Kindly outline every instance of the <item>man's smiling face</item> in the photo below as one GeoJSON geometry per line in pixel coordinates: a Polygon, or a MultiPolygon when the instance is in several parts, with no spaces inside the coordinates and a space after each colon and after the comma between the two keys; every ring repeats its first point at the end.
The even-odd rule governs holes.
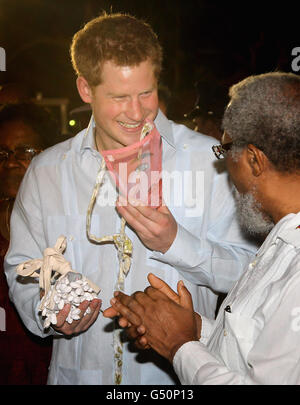
{"type": "Polygon", "coordinates": [[[106,150],[115,149],[131,145],[139,141],[142,128],[145,123],[146,119],[154,120],[158,111],[157,80],[154,74],[154,68],[152,62],[148,60],[136,66],[118,66],[109,60],[103,64],[101,78],[101,83],[95,87],[89,89],[89,97],[85,97],[84,101],[91,103],[96,126],[97,145],[100,150],[106,150]]]}

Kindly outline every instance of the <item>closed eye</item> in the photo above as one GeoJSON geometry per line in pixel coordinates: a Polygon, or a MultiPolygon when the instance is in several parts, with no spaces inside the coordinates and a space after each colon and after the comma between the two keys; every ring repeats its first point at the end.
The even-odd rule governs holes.
{"type": "Polygon", "coordinates": [[[146,97],[152,94],[152,89],[151,91],[147,91],[142,93],[141,96],[146,97]]]}
{"type": "Polygon", "coordinates": [[[121,101],[125,100],[127,96],[123,95],[124,96],[114,96],[113,99],[117,101],[120,100],[121,101]]]}

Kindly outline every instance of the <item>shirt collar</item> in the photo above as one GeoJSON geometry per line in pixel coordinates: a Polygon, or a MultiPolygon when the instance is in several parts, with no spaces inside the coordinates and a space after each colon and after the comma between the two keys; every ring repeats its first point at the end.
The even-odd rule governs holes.
{"type": "MultiPolygon", "coordinates": [[[[175,149],[175,146],[171,123],[163,113],[159,110],[154,122],[159,133],[164,140],[175,149]]],[[[95,122],[92,115],[88,127],[83,131],[85,131],[80,149],[82,153],[85,149],[89,149],[96,150],[94,134],[95,122]]]]}
{"type": "Polygon", "coordinates": [[[286,219],[285,226],[282,226],[279,232],[278,233],[277,237],[285,242],[294,246],[294,247],[299,248],[300,246],[300,213],[295,214],[291,213],[284,217],[286,219]]]}
{"type": "Polygon", "coordinates": [[[88,149],[92,150],[96,150],[95,139],[94,134],[95,122],[93,116],[91,116],[88,126],[84,131],[83,139],[81,145],[80,151],[82,154],[84,150],[88,149]]]}
{"type": "Polygon", "coordinates": [[[262,256],[272,244],[275,244],[278,239],[282,240],[295,246],[300,246],[300,228],[297,227],[300,225],[300,213],[297,214],[291,213],[283,217],[274,227],[271,231],[258,251],[256,256],[262,256]]]}
{"type": "Polygon", "coordinates": [[[175,146],[173,134],[172,127],[171,123],[163,113],[159,110],[155,120],[154,122],[158,131],[164,140],[170,145],[174,148],[176,148],[175,146]]]}

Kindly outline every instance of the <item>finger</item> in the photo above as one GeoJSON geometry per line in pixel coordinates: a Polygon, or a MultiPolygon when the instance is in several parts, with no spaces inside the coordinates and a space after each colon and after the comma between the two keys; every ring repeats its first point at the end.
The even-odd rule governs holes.
{"type": "Polygon", "coordinates": [[[165,215],[159,212],[156,208],[149,206],[145,206],[142,202],[138,202],[134,201],[134,203],[127,202],[127,204],[119,205],[117,201],[118,212],[119,208],[127,213],[128,219],[137,221],[147,229],[153,229],[163,218],[164,220],[165,215]]]}
{"type": "Polygon", "coordinates": [[[125,328],[127,328],[131,326],[131,324],[125,317],[121,316],[120,318],[119,316],[118,322],[120,326],[120,327],[125,328]]]}
{"type": "Polygon", "coordinates": [[[191,294],[185,286],[182,280],[181,279],[178,283],[177,288],[179,296],[180,304],[182,306],[185,308],[193,310],[193,303],[191,294]]]}
{"type": "Polygon", "coordinates": [[[164,199],[162,195],[162,200],[161,207],[166,206],[165,200],[164,199]]]}
{"type": "MultiPolygon", "coordinates": [[[[116,298],[124,305],[128,307],[133,304],[136,300],[137,296],[142,295],[144,295],[144,293],[140,291],[137,291],[133,294],[131,296],[127,295],[120,291],[115,291],[114,294],[114,298],[116,298]]],[[[112,300],[111,301],[112,303],[112,300]]]]}
{"type": "Polygon", "coordinates": [[[80,309],[80,315],[79,313],[80,318],[77,322],[82,326],[89,322],[95,311],[97,312],[98,306],[100,311],[101,301],[102,300],[96,299],[91,300],[93,301],[84,301],[80,304],[78,308],[80,309]]]}
{"type": "Polygon", "coordinates": [[[137,332],[141,335],[145,334],[146,333],[146,329],[144,325],[143,324],[137,327],[137,332]]]}
{"type": "Polygon", "coordinates": [[[146,206],[141,204],[142,205],[136,205],[135,208],[149,223],[152,222],[156,223],[160,222],[161,219],[163,215],[160,210],[150,206],[146,206]]]}
{"type": "Polygon", "coordinates": [[[140,338],[142,334],[139,332],[139,328],[138,328],[135,326],[130,326],[132,327],[128,327],[126,330],[127,335],[132,339],[135,340],[140,338]]]}
{"type": "Polygon", "coordinates": [[[71,308],[71,304],[66,304],[63,308],[57,315],[57,322],[55,326],[57,328],[62,328],[66,321],[66,319],[69,313],[71,308]]]}
{"type": "Polygon", "coordinates": [[[134,341],[134,345],[135,345],[137,349],[141,350],[150,349],[151,347],[146,343],[144,343],[140,344],[139,339],[138,339],[134,341]]]}
{"type": "Polygon", "coordinates": [[[165,215],[172,215],[171,211],[168,208],[165,204],[164,201],[163,201],[161,206],[157,209],[158,212],[165,215]]]}
{"type": "Polygon", "coordinates": [[[78,313],[79,319],[74,321],[73,322],[72,324],[76,325],[76,323],[78,324],[84,316],[84,315],[86,312],[89,306],[90,302],[86,300],[79,304],[78,308],[80,311],[79,315],[78,313]]]}
{"type": "Polygon", "coordinates": [[[200,341],[201,336],[202,324],[202,320],[201,316],[197,313],[194,313],[196,322],[197,336],[200,341]]]}
{"type": "Polygon", "coordinates": [[[143,217],[136,209],[128,204],[126,207],[121,207],[117,202],[116,206],[117,210],[121,216],[125,219],[128,224],[134,228],[137,233],[139,233],[143,235],[147,235],[149,236],[148,226],[150,226],[146,223],[151,221],[147,221],[147,218],[143,217]]]}
{"type": "Polygon", "coordinates": [[[137,326],[141,324],[141,318],[127,306],[122,303],[117,296],[117,297],[112,299],[111,301],[113,306],[122,316],[122,317],[126,318],[126,320],[132,324],[137,326]]]}
{"type": "MultiPolygon", "coordinates": [[[[128,296],[120,291],[116,291],[114,294],[115,298],[117,298],[119,302],[129,309],[132,312],[141,317],[142,317],[145,311],[145,306],[153,304],[153,300],[144,293],[140,291],[135,292],[135,293],[130,296],[128,296]]],[[[118,309],[120,313],[122,311],[115,306],[114,306],[117,311],[118,309]]]]}
{"type": "MultiPolygon", "coordinates": [[[[147,287],[144,292],[137,291],[139,292],[134,293],[134,300],[128,304],[129,308],[141,316],[145,313],[145,308],[149,307],[154,304],[154,300],[148,290],[151,289],[159,293],[159,292],[151,287],[147,287]]],[[[165,297],[163,294],[161,296],[165,297]]]]}
{"type": "Polygon", "coordinates": [[[145,349],[149,349],[150,347],[150,346],[146,337],[147,336],[140,336],[142,337],[138,338],[138,340],[137,340],[141,348],[145,349]]]}
{"type": "Polygon", "coordinates": [[[161,279],[153,274],[149,272],[148,276],[148,280],[152,287],[158,290],[164,294],[169,298],[177,303],[179,303],[179,297],[177,293],[172,290],[170,286],[161,279]]]}
{"type": "MultiPolygon", "coordinates": [[[[130,306],[131,301],[135,300],[133,296],[129,296],[119,291],[115,291],[114,293],[114,297],[118,297],[120,302],[124,305],[126,306],[130,306]]],[[[117,310],[116,307],[113,307],[113,303],[115,303],[115,301],[112,301],[113,299],[109,302],[111,303],[113,308],[115,312],[117,312],[117,316],[118,316],[122,315],[117,310]]]]}
{"type": "Polygon", "coordinates": [[[107,318],[113,318],[120,315],[119,312],[117,312],[115,308],[111,307],[107,308],[107,309],[103,311],[103,316],[107,318]]]}
{"type": "Polygon", "coordinates": [[[112,300],[117,297],[118,297],[118,300],[122,302],[122,304],[127,306],[130,301],[134,299],[133,296],[130,296],[120,291],[115,291],[114,293],[114,297],[110,302],[112,303],[112,300]]]}
{"type": "Polygon", "coordinates": [[[144,293],[146,295],[145,299],[144,297],[141,298],[143,301],[145,305],[150,305],[151,302],[159,300],[167,301],[168,299],[168,297],[160,291],[156,289],[151,286],[147,286],[149,287],[145,288],[144,293]],[[152,300],[147,302],[146,299],[150,300],[152,300]]]}
{"type": "Polygon", "coordinates": [[[91,302],[87,301],[82,302],[79,307],[81,309],[80,318],[79,320],[75,321],[73,321],[72,325],[74,325],[74,333],[78,333],[87,330],[91,325],[97,319],[100,309],[102,301],[98,299],[93,299],[91,302]],[[90,309],[90,313],[86,313],[86,312],[88,308],[90,309]]]}
{"type": "Polygon", "coordinates": [[[88,327],[89,327],[94,323],[98,316],[99,315],[102,302],[101,300],[93,300],[91,304],[90,303],[91,313],[89,314],[90,318],[88,323],[88,327]]]}

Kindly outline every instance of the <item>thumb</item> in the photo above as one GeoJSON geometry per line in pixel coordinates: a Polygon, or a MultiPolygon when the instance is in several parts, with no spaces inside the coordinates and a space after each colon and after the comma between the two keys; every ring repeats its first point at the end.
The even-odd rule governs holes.
{"type": "Polygon", "coordinates": [[[184,308],[193,310],[193,303],[191,294],[185,286],[182,280],[180,280],[177,285],[177,289],[179,297],[179,304],[184,308]]]}
{"type": "Polygon", "coordinates": [[[170,214],[172,215],[170,211],[163,201],[162,205],[157,209],[157,211],[163,214],[167,214],[170,215],[170,214]]]}
{"type": "Polygon", "coordinates": [[[153,287],[158,290],[164,294],[169,298],[179,304],[179,296],[171,289],[169,285],[162,280],[153,274],[151,273],[149,274],[148,275],[148,280],[152,287],[153,287]]]}

